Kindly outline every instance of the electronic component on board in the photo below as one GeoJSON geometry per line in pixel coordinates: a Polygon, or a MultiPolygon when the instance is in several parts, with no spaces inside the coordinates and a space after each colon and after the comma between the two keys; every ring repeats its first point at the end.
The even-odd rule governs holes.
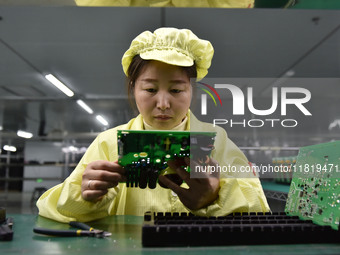
{"type": "MultiPolygon", "coordinates": [[[[135,130],[118,130],[117,134],[118,146],[118,163],[124,167],[126,171],[126,187],[155,188],[160,174],[164,174],[168,176],[173,180],[182,182],[173,172],[166,172],[167,167],[167,161],[176,158],[181,158],[188,157],[200,161],[204,161],[214,148],[215,132],[200,132],[178,131],[153,131],[143,130],[139,131],[135,130]]],[[[190,171],[189,166],[186,171],[190,171]]]]}
{"type": "Polygon", "coordinates": [[[294,168],[294,173],[287,200],[285,210],[288,214],[298,216],[302,219],[307,220],[311,220],[315,223],[321,225],[326,225],[330,226],[334,229],[339,229],[340,209],[340,141],[335,141],[301,148],[298,155],[296,164],[294,168]]]}

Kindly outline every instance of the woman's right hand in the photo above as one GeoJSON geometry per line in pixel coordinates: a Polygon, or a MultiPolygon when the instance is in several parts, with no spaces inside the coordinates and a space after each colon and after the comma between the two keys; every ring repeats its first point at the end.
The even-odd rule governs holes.
{"type": "Polygon", "coordinates": [[[117,186],[119,182],[124,182],[125,178],[124,174],[125,172],[124,168],[119,165],[117,161],[113,162],[102,160],[97,160],[99,161],[94,161],[88,164],[84,172],[82,177],[81,192],[83,199],[87,201],[96,202],[100,200],[108,191],[109,188],[112,188],[117,186]]]}

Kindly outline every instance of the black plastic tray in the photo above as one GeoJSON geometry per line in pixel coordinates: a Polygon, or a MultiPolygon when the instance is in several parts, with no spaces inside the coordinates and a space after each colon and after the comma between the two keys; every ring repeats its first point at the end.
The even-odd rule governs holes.
{"type": "Polygon", "coordinates": [[[302,221],[296,216],[287,216],[284,212],[264,213],[236,213],[222,217],[199,217],[192,214],[184,213],[153,213],[147,212],[144,217],[144,221],[142,229],[142,245],[146,247],[168,247],[191,246],[216,246],[239,245],[281,244],[314,243],[340,243],[340,232],[335,230],[328,226],[323,226],[317,225],[309,221],[302,221]]]}

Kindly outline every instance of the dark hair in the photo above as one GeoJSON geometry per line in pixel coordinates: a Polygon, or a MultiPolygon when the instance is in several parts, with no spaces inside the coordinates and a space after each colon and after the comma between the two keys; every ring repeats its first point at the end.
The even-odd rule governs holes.
{"type": "MultiPolygon", "coordinates": [[[[127,71],[127,79],[126,81],[128,98],[130,105],[136,110],[135,100],[134,99],[133,95],[135,83],[140,74],[144,67],[148,65],[149,64],[151,60],[146,60],[142,59],[139,55],[135,55],[132,60],[127,71]]],[[[193,66],[187,67],[181,67],[187,75],[190,81],[193,77],[194,81],[197,76],[197,72],[195,62],[193,66]]]]}

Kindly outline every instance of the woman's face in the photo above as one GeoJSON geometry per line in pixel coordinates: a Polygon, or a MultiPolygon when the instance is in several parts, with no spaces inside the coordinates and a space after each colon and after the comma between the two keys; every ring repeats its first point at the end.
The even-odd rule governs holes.
{"type": "Polygon", "coordinates": [[[144,119],[146,123],[157,129],[164,130],[169,130],[180,124],[185,117],[190,105],[192,92],[191,87],[190,80],[186,73],[180,67],[168,64],[158,61],[150,61],[150,63],[144,67],[141,73],[135,83],[134,94],[137,107],[144,119]]]}

